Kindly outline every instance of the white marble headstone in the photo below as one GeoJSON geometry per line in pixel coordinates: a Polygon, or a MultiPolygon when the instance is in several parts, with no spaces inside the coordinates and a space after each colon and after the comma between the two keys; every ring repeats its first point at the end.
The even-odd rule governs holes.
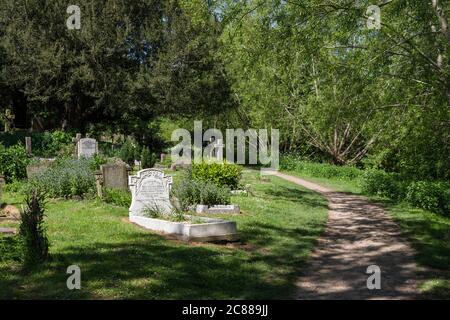
{"type": "Polygon", "coordinates": [[[78,141],[77,146],[77,150],[78,158],[83,158],[81,157],[89,158],[93,156],[98,153],[98,145],[96,140],[91,138],[83,138],[78,141]]]}
{"type": "Polygon", "coordinates": [[[165,176],[164,172],[154,169],[145,169],[138,172],[137,175],[129,177],[129,185],[132,196],[132,202],[129,211],[130,215],[135,215],[142,216],[146,214],[146,209],[154,210],[158,210],[158,212],[165,214],[170,214],[173,208],[170,201],[170,192],[172,184],[172,176],[165,176]]]}

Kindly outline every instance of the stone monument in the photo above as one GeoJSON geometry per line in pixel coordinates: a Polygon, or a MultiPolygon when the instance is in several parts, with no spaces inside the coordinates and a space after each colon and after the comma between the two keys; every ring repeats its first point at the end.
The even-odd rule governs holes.
{"type": "Polygon", "coordinates": [[[96,140],[91,138],[83,138],[78,141],[77,146],[77,152],[78,158],[83,158],[81,157],[89,158],[93,156],[98,153],[98,144],[96,140]]]}
{"type": "Polygon", "coordinates": [[[138,172],[137,175],[129,177],[129,185],[132,196],[132,202],[129,211],[130,217],[131,215],[140,216],[145,216],[148,212],[155,211],[162,214],[172,214],[172,205],[170,201],[170,192],[172,184],[172,176],[165,176],[164,172],[154,169],[145,169],[138,172]]]}

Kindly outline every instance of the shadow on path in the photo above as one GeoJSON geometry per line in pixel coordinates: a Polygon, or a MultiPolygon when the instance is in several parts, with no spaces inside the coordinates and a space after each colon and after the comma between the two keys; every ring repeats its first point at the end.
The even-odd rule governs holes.
{"type": "Polygon", "coordinates": [[[326,196],[329,202],[329,219],[325,232],[321,237],[297,284],[298,289],[296,295],[297,299],[413,299],[418,297],[417,290],[417,276],[418,268],[414,260],[415,252],[401,234],[399,228],[385,212],[381,206],[371,203],[364,197],[334,191],[308,181],[280,173],[277,176],[318,192],[326,196]],[[367,285],[367,280],[371,274],[366,274],[367,266],[376,265],[381,269],[381,290],[368,290],[367,285]]]}

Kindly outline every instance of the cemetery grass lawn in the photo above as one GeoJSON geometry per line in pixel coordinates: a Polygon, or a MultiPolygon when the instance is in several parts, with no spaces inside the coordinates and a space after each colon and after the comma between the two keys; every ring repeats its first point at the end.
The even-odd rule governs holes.
{"type": "MultiPolygon", "coordinates": [[[[413,207],[405,203],[396,203],[390,200],[373,197],[368,197],[373,201],[382,204],[387,211],[400,226],[403,232],[409,239],[417,252],[416,260],[420,266],[427,268],[428,272],[421,272],[420,275],[423,279],[420,289],[423,294],[424,298],[437,299],[450,299],[450,218],[424,210],[413,207]]],[[[361,194],[361,190],[355,181],[344,181],[337,179],[318,178],[299,174],[295,172],[286,172],[286,173],[312,181],[334,189],[338,191],[361,194]]]]}
{"type": "MultiPolygon", "coordinates": [[[[322,196],[273,176],[270,182],[259,182],[258,172],[244,172],[244,182],[252,184],[254,196],[234,196],[232,202],[240,204],[243,212],[240,216],[224,216],[237,221],[242,243],[224,245],[210,244],[190,244],[168,239],[127,222],[127,208],[114,207],[94,200],[78,201],[52,201],[47,204],[47,227],[50,243],[51,261],[24,271],[15,261],[0,262],[0,299],[42,298],[47,299],[265,299],[291,298],[295,288],[295,281],[316,240],[324,228],[327,218],[327,202],[322,196]],[[71,265],[78,265],[81,269],[81,290],[68,290],[66,286],[66,268],[71,265]]],[[[3,202],[20,204],[22,200],[15,195],[6,193],[3,197],[3,202]]]]}

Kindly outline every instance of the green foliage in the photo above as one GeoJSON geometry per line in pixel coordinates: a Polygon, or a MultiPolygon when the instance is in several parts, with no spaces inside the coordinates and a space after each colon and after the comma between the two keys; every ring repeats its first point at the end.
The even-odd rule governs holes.
{"type": "Polygon", "coordinates": [[[23,240],[25,253],[25,263],[28,264],[43,262],[47,259],[49,251],[49,245],[44,224],[44,219],[45,215],[44,211],[45,201],[45,196],[41,191],[33,190],[26,198],[27,207],[21,214],[21,221],[19,234],[23,240]]]}
{"type": "Polygon", "coordinates": [[[149,207],[145,207],[143,211],[144,216],[151,218],[158,219],[163,218],[164,215],[160,208],[151,206],[147,206],[149,207]]]}
{"type": "Polygon", "coordinates": [[[42,139],[39,144],[38,141],[34,142],[32,137],[32,153],[40,154],[45,157],[52,157],[57,155],[62,152],[63,153],[67,153],[68,151],[63,149],[71,148],[69,149],[73,150],[74,146],[72,139],[72,134],[62,131],[57,130],[52,132],[46,132],[42,135],[42,139]]]}
{"type": "Polygon", "coordinates": [[[164,158],[163,162],[161,162],[162,165],[167,166],[167,167],[171,165],[172,163],[171,155],[170,154],[166,154],[165,158],[164,158]]]}
{"type": "Polygon", "coordinates": [[[135,154],[135,148],[132,142],[128,139],[127,139],[122,146],[120,150],[120,158],[126,163],[131,166],[134,166],[135,154]]]}
{"type": "Polygon", "coordinates": [[[62,197],[67,198],[75,196],[84,197],[94,194],[95,186],[95,179],[92,169],[91,171],[92,161],[88,159],[58,159],[48,170],[37,175],[30,179],[27,189],[37,189],[45,193],[49,196],[55,198],[62,197]]]}
{"type": "Polygon", "coordinates": [[[90,163],[90,168],[92,171],[99,170],[101,165],[108,163],[108,159],[101,155],[97,154],[94,155],[94,156],[89,159],[90,163]]]}
{"type": "Polygon", "coordinates": [[[1,30],[0,37],[0,81],[2,85],[0,95],[8,97],[21,93],[28,102],[30,115],[40,117],[49,128],[65,126],[88,130],[89,125],[115,127],[118,132],[139,136],[147,146],[152,139],[151,130],[145,130],[149,121],[162,114],[174,114],[211,113],[229,106],[230,92],[223,66],[217,54],[220,26],[217,20],[205,16],[206,26],[201,26],[191,22],[191,18],[182,10],[178,1],[143,0],[127,3],[117,0],[112,0],[105,3],[82,0],[78,1],[83,17],[83,27],[75,33],[65,27],[66,19],[65,10],[67,3],[62,0],[46,1],[44,11],[40,0],[30,0],[20,5],[11,0],[4,0],[0,17],[1,30]],[[16,52],[28,52],[20,58],[16,52]],[[42,27],[44,32],[36,34],[42,27]]]}
{"type": "Polygon", "coordinates": [[[6,184],[4,187],[4,191],[6,192],[17,193],[21,192],[26,185],[26,182],[24,182],[19,180],[15,180],[11,182],[6,184]]]}
{"type": "Polygon", "coordinates": [[[418,181],[410,184],[407,189],[406,196],[407,201],[414,206],[428,210],[433,212],[440,213],[446,215],[450,215],[450,184],[441,182],[418,181]]]}
{"type": "Polygon", "coordinates": [[[16,180],[20,180],[26,178],[26,167],[30,161],[23,146],[18,144],[18,145],[13,146],[6,148],[2,145],[0,145],[0,171],[2,175],[4,175],[6,181],[9,182],[16,180]]]}
{"type": "Polygon", "coordinates": [[[189,206],[199,204],[208,205],[229,204],[231,196],[230,189],[226,186],[220,186],[208,181],[194,180],[188,176],[175,185],[172,192],[179,202],[182,210],[187,210],[189,206]]]}
{"type": "Polygon", "coordinates": [[[281,157],[280,168],[287,171],[292,171],[316,177],[331,178],[336,178],[342,180],[351,180],[359,178],[362,175],[363,171],[355,167],[351,166],[339,166],[323,163],[317,163],[301,160],[297,157],[293,155],[286,154],[281,157]]]}
{"type": "Polygon", "coordinates": [[[254,128],[272,127],[280,130],[280,146],[281,150],[300,151],[310,159],[339,164],[360,164],[369,157],[375,168],[396,172],[415,180],[450,180],[449,120],[450,116],[450,88],[447,77],[443,82],[441,76],[450,72],[450,61],[438,58],[450,56],[450,41],[446,31],[438,27],[431,34],[423,31],[439,25],[436,15],[443,15],[443,21],[450,19],[450,1],[439,1],[440,8],[434,7],[428,2],[392,1],[382,8],[382,29],[369,31],[363,18],[370,1],[305,0],[301,1],[229,1],[223,11],[225,26],[222,34],[223,46],[222,50],[233,91],[239,100],[239,108],[224,115],[225,123],[241,123],[254,128]],[[426,52],[438,52],[442,55],[429,56],[426,52]],[[337,8],[336,3],[349,4],[337,8]],[[390,52],[386,56],[379,52],[390,52]]]}
{"type": "Polygon", "coordinates": [[[230,204],[231,191],[228,186],[221,186],[210,182],[206,182],[201,188],[199,204],[208,205],[225,205],[230,204]]]}
{"type": "Polygon", "coordinates": [[[151,168],[155,165],[156,161],[156,157],[154,153],[151,153],[149,148],[147,147],[143,147],[142,150],[140,157],[142,170],[143,169],[147,168],[151,168]]]}
{"type": "Polygon", "coordinates": [[[387,173],[383,171],[379,170],[369,170],[365,171],[360,180],[360,185],[362,192],[368,195],[380,196],[381,197],[386,197],[394,199],[399,199],[404,193],[400,186],[399,182],[397,180],[395,175],[391,173],[387,173]]]}
{"type": "Polygon", "coordinates": [[[235,189],[238,187],[242,172],[242,167],[238,166],[239,165],[223,162],[225,163],[209,163],[204,161],[200,163],[192,163],[192,178],[197,180],[204,181],[209,181],[219,186],[227,186],[230,188],[235,189]]]}
{"type": "Polygon", "coordinates": [[[103,201],[117,206],[126,207],[130,207],[132,198],[131,197],[131,193],[128,191],[118,189],[108,188],[104,188],[103,191],[103,201]]]}
{"type": "Polygon", "coordinates": [[[9,147],[19,144],[25,144],[25,137],[29,136],[32,140],[32,152],[34,156],[45,157],[54,157],[63,154],[73,154],[75,145],[72,141],[73,137],[71,133],[57,130],[50,132],[38,132],[16,131],[8,133],[0,133],[0,141],[4,146],[9,147]]]}
{"type": "Polygon", "coordinates": [[[22,240],[20,236],[4,236],[0,235],[0,262],[13,261],[22,262],[24,253],[22,240]]]}

